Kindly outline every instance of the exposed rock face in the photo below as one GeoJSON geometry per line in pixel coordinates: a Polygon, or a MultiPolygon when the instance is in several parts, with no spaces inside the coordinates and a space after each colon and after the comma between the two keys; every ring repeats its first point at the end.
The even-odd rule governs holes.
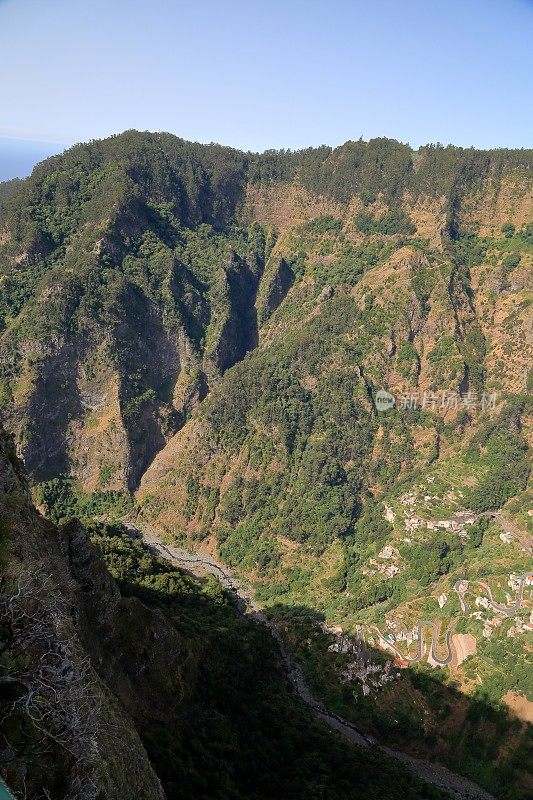
{"type": "MultiPolygon", "coordinates": [[[[384,348],[393,363],[404,335],[413,347],[411,364],[403,348],[400,374],[389,373],[399,387],[403,378],[428,389],[446,380],[467,390],[476,378],[471,368],[486,358],[503,363],[492,329],[513,312],[524,317],[524,307],[514,308],[511,297],[524,289],[530,254],[501,278],[499,269],[475,265],[469,278],[437,263],[450,239],[464,232],[502,239],[502,225],[524,226],[531,220],[533,203],[529,153],[509,151],[486,153],[450,148],[424,148],[416,154],[400,143],[382,139],[296,153],[253,156],[224,148],[194,146],[170,136],[131,133],[75,149],[38,167],[31,178],[9,189],[0,213],[0,277],[6,298],[0,323],[0,402],[5,425],[12,431],[34,482],[67,473],[78,479],[85,489],[135,489],[156,455],[183,425],[221,375],[258,345],[286,329],[288,319],[316,312],[305,308],[306,294],[327,285],[353,286],[363,276],[358,294],[371,289],[378,304],[393,293],[382,284],[389,279],[403,294],[404,319],[397,320],[384,348]],[[432,352],[442,337],[451,337],[450,369],[444,377],[432,352]],[[403,246],[401,218],[418,240],[416,251],[403,246]],[[272,318],[288,309],[280,328],[272,318]]],[[[507,376],[516,390],[523,365],[507,376]]],[[[506,337],[522,334],[522,324],[507,327],[506,337]]]]}
{"type": "MultiPolygon", "coordinates": [[[[135,489],[146,468],[171,435],[182,426],[213,380],[257,344],[257,323],[254,303],[262,264],[249,264],[236,257],[225,270],[216,290],[221,299],[219,316],[213,319],[204,353],[198,343],[205,336],[213,315],[207,299],[191,297],[189,285],[176,282],[174,266],[170,275],[172,304],[182,317],[180,322],[169,321],[153,299],[132,284],[121,286],[107,320],[99,320],[90,307],[76,309],[82,317],[79,328],[72,330],[64,311],[60,321],[67,329],[50,340],[43,332],[33,338],[6,330],[2,347],[2,359],[7,373],[17,372],[18,380],[11,383],[11,400],[4,409],[4,423],[13,431],[32,478],[37,482],[61,474],[73,474],[86,489],[135,489]],[[183,302],[179,292],[187,297],[183,302]]],[[[84,286],[82,302],[92,303],[90,286],[84,286]]],[[[56,293],[47,298],[52,305],[58,301],[56,293]]],[[[36,312],[43,321],[48,313],[43,309],[36,312]]]]}
{"type": "Polygon", "coordinates": [[[285,298],[295,279],[294,271],[284,257],[273,258],[267,265],[261,287],[261,293],[258,297],[257,302],[257,313],[261,323],[265,322],[279,306],[285,298]]]}
{"type": "Polygon", "coordinates": [[[268,186],[248,185],[242,215],[247,222],[257,222],[283,230],[299,225],[322,215],[343,216],[346,212],[344,205],[328,198],[309,191],[297,184],[292,184],[279,186],[268,186]]]}
{"type": "Polygon", "coordinates": [[[233,257],[231,263],[221,271],[222,287],[227,300],[219,320],[213,320],[218,329],[216,338],[208,348],[206,354],[207,361],[211,360],[219,374],[241,360],[247,352],[256,347],[258,339],[258,327],[255,301],[262,265],[249,265],[237,257],[233,257]]]}
{"type": "Polygon", "coordinates": [[[523,225],[531,222],[533,197],[530,177],[526,173],[513,176],[505,175],[499,179],[495,178],[484,186],[482,192],[473,193],[465,198],[462,204],[460,215],[461,222],[468,228],[474,230],[482,236],[499,236],[503,224],[511,222],[518,228],[523,225]]]}
{"type": "MultiPolygon", "coordinates": [[[[124,601],[85,531],[77,525],[60,532],[33,509],[21,465],[7,436],[0,430],[0,492],[3,574],[0,600],[2,609],[4,662],[0,679],[0,700],[3,714],[2,771],[13,791],[25,790],[32,796],[75,797],[126,800],[138,795],[154,800],[161,800],[164,796],[133,723],[104,680],[104,671],[95,654],[99,647],[104,663],[113,651],[104,649],[112,644],[108,637],[121,614],[137,618],[138,605],[130,612],[130,601],[124,601]]],[[[116,654],[115,686],[122,678],[117,665],[124,653],[116,654]]]]}

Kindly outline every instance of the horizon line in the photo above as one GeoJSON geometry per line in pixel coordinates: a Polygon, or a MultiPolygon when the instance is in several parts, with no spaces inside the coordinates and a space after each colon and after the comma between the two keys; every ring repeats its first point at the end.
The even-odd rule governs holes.
{"type": "Polygon", "coordinates": [[[365,138],[361,135],[357,139],[349,138],[336,145],[324,143],[303,145],[295,148],[289,147],[266,147],[260,150],[255,150],[212,140],[189,139],[179,134],[169,130],[157,130],[143,129],[132,127],[120,131],[78,140],[62,141],[55,139],[39,138],[25,135],[19,136],[0,132],[0,141],[17,142],[39,145],[50,147],[56,146],[62,150],[66,150],[80,144],[89,144],[125,134],[131,132],[154,135],[160,134],[173,136],[184,141],[205,146],[215,146],[226,147],[244,153],[259,155],[271,152],[298,152],[304,150],[326,147],[334,150],[350,142],[362,142],[366,144],[370,141],[378,139],[386,139],[408,147],[414,152],[427,147],[451,147],[459,149],[484,151],[488,152],[498,150],[533,150],[533,145],[529,146],[523,145],[516,147],[501,145],[490,147],[481,147],[473,144],[467,145],[458,145],[451,142],[444,143],[439,141],[429,142],[416,146],[391,136],[384,135],[365,138]]]}

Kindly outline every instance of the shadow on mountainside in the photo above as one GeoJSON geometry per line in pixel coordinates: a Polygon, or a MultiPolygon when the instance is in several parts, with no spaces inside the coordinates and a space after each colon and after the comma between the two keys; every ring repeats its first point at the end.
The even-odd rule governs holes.
{"type": "Polygon", "coordinates": [[[126,708],[135,724],[169,800],[228,798],[277,800],[281,797],[305,800],[312,797],[343,800],[372,797],[395,798],[399,789],[404,797],[416,800],[442,797],[437,790],[423,784],[383,755],[352,747],[312,717],[287,682],[277,646],[267,629],[239,615],[228,595],[212,576],[198,581],[145,552],[140,544],[121,537],[96,538],[119,581],[122,597],[114,619],[100,627],[89,583],[85,630],[97,643],[86,642],[98,671],[126,708]]]}
{"type": "Polygon", "coordinates": [[[332,652],[327,649],[341,641],[341,636],[323,627],[324,615],[307,607],[276,604],[267,610],[282,635],[286,647],[301,668],[312,695],[327,708],[374,736],[380,741],[417,757],[438,760],[455,772],[466,776],[503,800],[521,800],[532,792],[533,786],[528,768],[533,737],[533,726],[512,716],[504,705],[495,703],[481,688],[472,696],[466,695],[446,670],[424,664],[406,669],[396,666],[390,671],[398,677],[377,689],[372,688],[369,697],[363,696],[361,681],[356,678],[344,682],[341,677],[349,664],[357,661],[362,649],[364,658],[380,665],[395,658],[365,643],[353,653],[332,652]]]}

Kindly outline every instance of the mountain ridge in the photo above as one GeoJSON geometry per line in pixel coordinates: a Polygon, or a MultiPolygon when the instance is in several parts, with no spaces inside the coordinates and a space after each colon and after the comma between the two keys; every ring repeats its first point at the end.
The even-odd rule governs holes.
{"type": "MultiPolygon", "coordinates": [[[[131,132],[104,142],[78,146],[43,163],[4,208],[0,255],[7,293],[4,320],[17,319],[4,334],[4,353],[13,353],[4,363],[3,395],[13,394],[11,372],[20,373],[17,330],[24,323],[19,311],[34,304],[36,287],[44,283],[41,302],[49,303],[54,329],[36,331],[38,346],[33,361],[43,361],[41,382],[52,381],[46,393],[57,396],[53,350],[63,340],[66,348],[59,361],[99,361],[111,344],[105,360],[116,362],[115,375],[102,373],[97,386],[87,385],[86,394],[112,392],[118,377],[119,395],[108,409],[118,429],[103,450],[125,449],[115,485],[135,486],[154,452],[146,451],[148,440],[159,449],[189,412],[187,397],[205,394],[205,386],[253,345],[254,284],[269,257],[272,265],[287,262],[282,241],[270,241],[281,218],[292,229],[335,210],[356,241],[365,207],[376,216],[387,214],[385,199],[396,207],[401,184],[417,179],[420,193],[428,181],[421,164],[431,176],[440,159],[448,170],[448,196],[439,199],[438,193],[447,187],[435,184],[429,210],[407,204],[408,213],[391,225],[398,239],[414,212],[418,230],[439,246],[447,231],[460,222],[461,191],[492,173],[493,222],[521,225],[530,195],[524,188],[523,160],[529,164],[527,151],[497,151],[492,165],[488,154],[451,148],[427,148],[413,172],[408,149],[388,140],[348,144],[336,150],[322,148],[294,153],[266,153],[246,167],[251,176],[244,191],[245,154],[216,146],[195,146],[166,135],[144,135],[131,132]],[[234,219],[241,201],[243,222],[269,224],[272,234],[256,232],[244,251],[242,243],[206,230],[182,243],[185,264],[172,265],[176,213],[182,225],[225,224],[234,219]],[[141,302],[137,314],[152,319],[153,347],[175,350],[164,358],[176,362],[162,375],[147,369],[139,334],[124,316],[128,307],[141,302]],[[250,275],[238,289],[243,301],[247,291],[253,292],[242,308],[234,305],[231,262],[238,248],[243,259],[250,259],[250,275]],[[129,364],[120,342],[102,340],[93,313],[107,315],[107,329],[124,335],[134,362],[129,364]],[[294,184],[285,198],[283,180],[293,180],[297,169],[303,172],[303,182],[338,198],[327,202],[294,184]],[[519,174],[513,205],[511,188],[499,176],[508,158],[519,174]],[[212,259],[227,261],[223,272],[210,272],[213,268],[199,262],[198,248],[213,250],[212,259]],[[168,378],[175,385],[186,384],[184,405],[164,397],[168,378]],[[138,238],[144,243],[128,271],[115,269],[138,238]],[[88,329],[73,343],[67,331],[79,316],[88,329]],[[129,410],[133,410],[134,426],[147,429],[139,442],[127,421],[129,410]],[[178,168],[172,166],[163,147],[177,147],[178,168]],[[332,185],[331,158],[345,169],[332,185]],[[370,183],[357,190],[353,170],[370,183]],[[101,294],[117,297],[108,309],[102,306],[101,294]],[[110,266],[112,283],[98,287],[110,266]],[[48,210],[44,216],[32,211],[36,202],[48,210]],[[79,273],[94,273],[89,288],[79,273]],[[246,332],[237,321],[252,315],[246,332]],[[191,258],[199,275],[195,276],[186,265],[191,258]],[[198,337],[205,339],[206,351],[198,350],[198,337]],[[257,206],[257,190],[267,199],[257,206]],[[345,206],[350,191],[354,191],[354,201],[345,206]],[[155,295],[146,285],[147,279],[154,283],[155,295]],[[81,213],[88,220],[79,231],[81,213]],[[62,264],[56,280],[54,263],[62,264]],[[70,192],[82,202],[71,203],[70,192]],[[153,188],[154,201],[145,202],[153,188]],[[140,374],[136,383],[130,379],[133,373],[140,374]],[[375,193],[385,189],[380,202],[375,193]]],[[[340,280],[356,281],[349,261],[385,258],[378,225],[374,249],[345,246],[348,274],[340,280]]],[[[39,376],[30,364],[23,371],[17,407],[21,409],[30,401],[39,405],[39,376]]],[[[68,454],[62,422],[51,417],[47,425],[58,427],[55,446],[48,442],[45,451],[56,449],[67,473],[81,454],[68,454]]],[[[60,414],[82,420],[88,416],[76,385],[66,375],[61,379],[71,383],[72,397],[60,414]]],[[[39,432],[33,445],[25,447],[26,462],[40,480],[47,475],[39,451],[39,432]]],[[[87,467],[79,466],[78,475],[94,489],[98,471],[91,456],[87,467]]],[[[22,411],[22,418],[13,419],[10,426],[30,428],[28,414],[22,411]]],[[[477,212],[482,231],[495,233],[483,218],[483,208],[477,212]]],[[[89,447],[96,436],[77,430],[74,439],[84,436],[89,447]]],[[[56,462],[53,475],[61,468],[56,462]]]]}
{"type": "Polygon", "coordinates": [[[26,462],[41,507],[56,518],[136,515],[164,538],[216,554],[253,587],[259,600],[286,625],[288,644],[314,678],[316,695],[333,701],[339,711],[420,755],[435,754],[500,797],[522,797],[528,782],[519,762],[528,738],[527,728],[506,716],[504,696],[532,697],[526,674],[528,598],[518,621],[494,621],[481,609],[456,634],[479,650],[435,680],[425,680],[422,666],[402,674],[401,692],[391,685],[365,696],[357,679],[344,685],[343,667],[327,648],[335,643],[314,623],[317,614],[347,635],[372,637],[371,628],[407,633],[418,619],[435,618],[442,627],[455,611],[454,583],[466,579],[473,605],[487,577],[502,601],[514,575],[528,571],[522,543],[530,530],[531,362],[531,269],[533,265],[533,151],[485,151],[433,146],[414,151],[386,138],[301,151],[254,154],[184,142],[168,135],[128,132],[110,140],[79,146],[42,164],[0,207],[1,414],[26,462]],[[501,539],[498,524],[458,525],[458,517],[502,509],[519,536],[501,539]],[[395,396],[395,408],[381,412],[374,401],[382,389],[395,396]],[[470,739],[477,741],[478,759],[470,759],[470,739]],[[408,735],[400,734],[393,719],[401,719],[408,735]],[[499,677],[499,664],[506,662],[507,678],[499,677]]]}

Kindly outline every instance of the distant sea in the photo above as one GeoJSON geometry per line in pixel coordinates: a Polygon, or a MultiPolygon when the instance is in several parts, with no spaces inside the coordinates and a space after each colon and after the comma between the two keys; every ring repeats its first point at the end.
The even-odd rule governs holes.
{"type": "Polygon", "coordinates": [[[65,149],[64,145],[51,143],[5,138],[0,137],[0,182],[17,177],[23,178],[29,175],[36,164],[48,157],[61,152],[65,149]]]}

